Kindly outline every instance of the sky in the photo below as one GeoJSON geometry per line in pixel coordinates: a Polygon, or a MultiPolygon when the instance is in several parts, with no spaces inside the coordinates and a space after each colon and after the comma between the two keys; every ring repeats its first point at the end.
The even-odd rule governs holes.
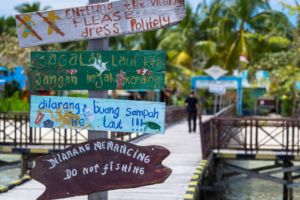
{"type": "MultiPolygon", "coordinates": [[[[14,9],[15,6],[24,3],[30,3],[39,1],[40,2],[42,7],[49,6],[51,6],[51,9],[60,9],[64,8],[82,6],[87,4],[89,0],[0,0],[1,3],[0,8],[0,16],[8,16],[17,14],[17,13],[14,9]]],[[[287,9],[283,10],[283,9],[280,2],[284,2],[288,4],[294,5],[294,0],[270,0],[271,5],[273,9],[281,11],[285,11],[283,12],[288,13],[287,9]]],[[[198,3],[203,0],[186,0],[195,8],[198,3]]]]}

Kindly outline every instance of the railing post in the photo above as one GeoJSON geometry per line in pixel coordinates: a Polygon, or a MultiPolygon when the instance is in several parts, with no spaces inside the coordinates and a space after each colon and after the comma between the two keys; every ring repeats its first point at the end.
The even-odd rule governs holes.
{"type": "Polygon", "coordinates": [[[294,153],[295,148],[294,150],[295,143],[295,137],[294,139],[295,135],[295,121],[292,121],[292,154],[294,154],[294,153]]]}
{"type": "Polygon", "coordinates": [[[252,153],[253,150],[253,119],[250,119],[250,149],[252,153]]]}
{"type": "Polygon", "coordinates": [[[6,114],[3,114],[4,118],[3,116],[4,120],[3,129],[4,140],[4,144],[6,141],[6,122],[7,118],[6,114]]]}
{"type": "MultiPolygon", "coordinates": [[[[64,146],[65,148],[68,144],[67,135],[67,129],[64,129],[64,146]]],[[[70,130],[71,135],[72,134],[72,130],[70,130]]],[[[71,145],[71,142],[70,143],[71,145]]]]}
{"type": "MultiPolygon", "coordinates": [[[[22,125],[23,127],[22,119],[22,115],[19,115],[20,125],[19,131],[20,133],[20,138],[21,144],[23,144],[23,140],[22,135],[23,137],[22,130],[22,125]]],[[[25,143],[26,141],[26,135],[25,137],[25,143]]]]}
{"type": "Polygon", "coordinates": [[[289,134],[289,123],[286,119],[286,131],[287,129],[286,134],[286,146],[285,151],[286,149],[286,155],[288,153],[289,149],[289,137],[290,139],[289,134]]]}
{"type": "Polygon", "coordinates": [[[56,129],[53,128],[52,131],[53,129],[53,149],[55,149],[56,143],[56,129]]]}
{"type": "Polygon", "coordinates": [[[256,143],[255,141],[256,154],[258,151],[259,147],[258,132],[258,119],[255,119],[255,128],[256,130],[255,137],[256,143]]]}
{"type": "Polygon", "coordinates": [[[300,121],[298,118],[298,122],[297,125],[298,123],[297,131],[297,135],[296,133],[297,137],[297,152],[299,155],[300,149],[300,145],[299,140],[300,142],[300,135],[299,137],[300,131],[300,121]]]}
{"type": "Polygon", "coordinates": [[[245,135],[244,148],[244,149],[247,155],[247,149],[248,151],[247,146],[247,134],[248,136],[247,131],[247,119],[245,119],[244,123],[245,135]]]}
{"type": "MultiPolygon", "coordinates": [[[[17,118],[15,114],[14,116],[14,145],[16,148],[17,144],[17,118]]],[[[21,140],[20,142],[20,146],[22,146],[21,140]]]]}
{"type": "Polygon", "coordinates": [[[220,128],[220,120],[216,119],[213,119],[217,121],[217,130],[218,144],[218,152],[220,152],[221,144],[221,135],[220,131],[221,133],[220,128]]]}
{"type": "Polygon", "coordinates": [[[203,134],[203,129],[202,118],[201,114],[198,115],[199,119],[198,121],[199,125],[199,135],[201,148],[200,148],[202,152],[201,151],[202,155],[203,160],[204,159],[206,158],[206,154],[203,139],[204,141],[203,134]]]}
{"type": "Polygon", "coordinates": [[[211,148],[210,146],[211,149],[215,148],[216,139],[213,123],[214,123],[214,119],[211,119],[209,123],[209,128],[211,136],[211,140],[210,144],[211,148]]]}
{"type": "Polygon", "coordinates": [[[29,127],[29,130],[28,128],[29,119],[28,121],[28,116],[26,113],[25,118],[25,125],[26,135],[28,132],[29,131],[29,135],[28,139],[26,143],[26,147],[27,146],[32,142],[32,133],[29,127]]]}

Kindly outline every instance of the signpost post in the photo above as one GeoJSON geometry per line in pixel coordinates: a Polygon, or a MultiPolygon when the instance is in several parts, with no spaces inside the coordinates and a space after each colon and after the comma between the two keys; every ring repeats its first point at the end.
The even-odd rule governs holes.
{"type": "MultiPolygon", "coordinates": [[[[105,38],[101,39],[92,39],[88,41],[88,50],[109,50],[109,38],[105,38]]],[[[89,130],[88,133],[88,140],[91,140],[101,138],[108,138],[108,132],[106,131],[99,131],[89,130]]],[[[98,192],[94,193],[88,195],[88,200],[107,200],[108,198],[108,194],[107,190],[102,192],[98,192]]],[[[88,91],[88,94],[89,98],[107,98],[108,96],[108,91],[102,90],[104,91],[88,91]]],[[[109,2],[109,0],[89,0],[89,4],[91,4],[109,2]]]]}

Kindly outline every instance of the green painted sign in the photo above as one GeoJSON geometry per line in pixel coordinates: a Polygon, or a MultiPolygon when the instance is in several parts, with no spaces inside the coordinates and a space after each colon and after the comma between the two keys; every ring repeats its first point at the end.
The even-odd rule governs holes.
{"type": "Polygon", "coordinates": [[[30,90],[104,90],[127,89],[141,89],[146,90],[163,89],[165,78],[165,53],[162,51],[84,51],[70,52],[57,51],[53,52],[31,52],[30,83],[30,90]]]}

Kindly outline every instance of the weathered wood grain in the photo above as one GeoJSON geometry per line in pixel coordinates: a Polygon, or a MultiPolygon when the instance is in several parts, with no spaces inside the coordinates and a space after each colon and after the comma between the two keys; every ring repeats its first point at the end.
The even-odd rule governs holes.
{"type": "Polygon", "coordinates": [[[47,96],[36,96],[32,95],[31,98],[30,121],[30,126],[33,127],[56,128],[75,129],[98,130],[103,130],[119,132],[131,132],[150,133],[154,134],[159,133],[164,133],[165,129],[165,104],[159,102],[137,101],[106,99],[65,97],[47,96]]]}
{"type": "Polygon", "coordinates": [[[136,89],[151,90],[164,88],[165,76],[165,53],[162,51],[79,51],[73,52],[58,51],[54,52],[32,52],[31,55],[30,80],[30,90],[95,90],[136,89]]]}
{"type": "Polygon", "coordinates": [[[29,13],[16,15],[17,29],[20,47],[27,47],[45,44],[65,42],[70,41],[91,39],[109,37],[132,33],[149,31],[174,25],[181,21],[185,16],[185,11],[184,0],[174,0],[170,1],[160,0],[124,0],[107,3],[92,4],[86,6],[63,9],[41,12],[29,13]]]}
{"type": "Polygon", "coordinates": [[[70,147],[58,153],[46,156],[40,157],[36,159],[36,165],[31,171],[30,176],[45,185],[46,189],[42,195],[37,200],[46,200],[83,195],[101,191],[124,188],[131,188],[160,183],[164,182],[170,175],[172,170],[162,165],[162,161],[171,153],[168,150],[160,146],[146,146],[142,147],[121,141],[106,139],[93,140],[70,147]]]}

